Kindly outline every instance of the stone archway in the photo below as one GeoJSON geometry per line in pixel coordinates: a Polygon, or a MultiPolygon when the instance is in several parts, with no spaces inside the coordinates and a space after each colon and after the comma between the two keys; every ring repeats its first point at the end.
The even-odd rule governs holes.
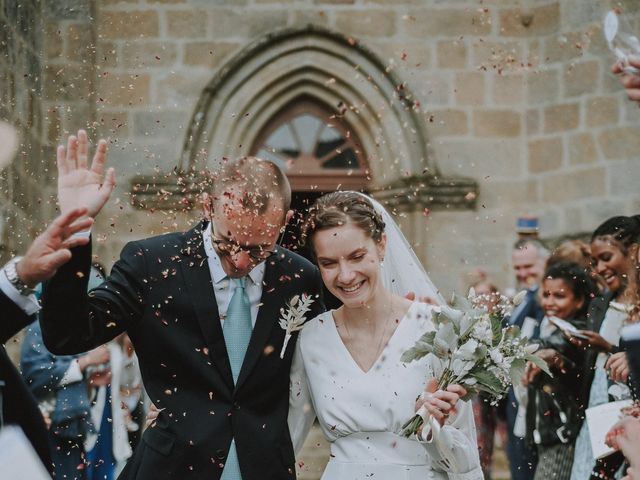
{"type": "Polygon", "coordinates": [[[405,96],[401,84],[368,49],[348,38],[324,29],[310,26],[301,30],[284,30],[267,36],[249,45],[221,70],[205,89],[194,114],[191,129],[185,143],[180,166],[184,169],[196,165],[198,152],[204,149],[208,151],[207,166],[211,167],[221,158],[247,154],[251,141],[274,114],[297,97],[309,95],[328,105],[347,107],[345,116],[362,141],[364,147],[371,157],[373,182],[381,186],[392,179],[385,179],[379,164],[381,160],[388,164],[397,163],[399,171],[421,171],[425,168],[435,169],[428,161],[424,131],[411,99],[405,96]]]}
{"type": "MultiPolygon", "coordinates": [[[[193,114],[176,171],[180,174],[197,175],[197,171],[214,170],[223,159],[249,154],[253,142],[272,117],[284,107],[301,97],[312,98],[335,109],[353,129],[367,154],[370,177],[370,189],[393,204],[411,207],[444,203],[448,206],[473,207],[477,185],[469,179],[442,179],[428,152],[426,130],[419,108],[404,84],[368,48],[350,38],[323,28],[310,25],[302,29],[286,29],[269,34],[248,45],[221,69],[204,89],[193,114]]],[[[170,193],[178,193],[183,197],[194,190],[192,182],[168,179],[163,182],[139,177],[133,180],[135,200],[143,206],[153,203],[155,208],[176,205],[176,197],[172,201],[170,193]]],[[[182,204],[191,205],[190,201],[180,198],[182,204]]]]}

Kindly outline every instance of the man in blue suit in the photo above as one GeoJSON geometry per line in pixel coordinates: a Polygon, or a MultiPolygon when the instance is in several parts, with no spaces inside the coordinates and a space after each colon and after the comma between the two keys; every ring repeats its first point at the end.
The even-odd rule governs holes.
{"type": "MultiPolygon", "coordinates": [[[[538,301],[538,290],[544,274],[546,262],[550,252],[541,241],[531,238],[524,238],[515,243],[512,255],[512,263],[519,290],[527,290],[525,300],[517,306],[508,320],[508,324],[520,327],[522,333],[531,339],[538,338],[540,326],[544,313],[538,301]]],[[[524,439],[524,425],[517,424],[524,421],[524,416],[518,421],[518,410],[519,404],[513,388],[509,388],[506,411],[508,430],[507,454],[509,459],[512,480],[533,480],[537,461],[536,452],[533,446],[527,445],[524,439]]]]}

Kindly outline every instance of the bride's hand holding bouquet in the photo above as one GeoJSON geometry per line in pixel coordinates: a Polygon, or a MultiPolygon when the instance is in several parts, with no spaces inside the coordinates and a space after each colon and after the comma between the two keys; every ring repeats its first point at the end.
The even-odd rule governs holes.
{"type": "Polygon", "coordinates": [[[419,432],[424,423],[436,428],[442,425],[447,413],[459,399],[467,400],[479,392],[487,393],[493,404],[503,397],[510,385],[519,383],[524,374],[527,362],[531,362],[551,377],[550,372],[545,361],[533,355],[538,345],[529,345],[527,337],[521,337],[519,328],[515,326],[503,327],[503,320],[524,297],[523,293],[517,295],[512,302],[502,296],[497,306],[489,311],[483,298],[472,290],[467,298],[455,296],[452,307],[444,306],[433,307],[433,321],[435,329],[424,334],[413,347],[403,354],[402,361],[406,363],[429,356],[429,364],[434,377],[427,385],[423,399],[427,400],[418,407],[415,415],[403,425],[402,435],[409,437],[419,432]]]}
{"type": "Polygon", "coordinates": [[[442,426],[447,418],[457,413],[456,405],[459,400],[467,395],[466,389],[460,385],[456,384],[449,385],[445,390],[438,390],[438,380],[432,377],[428,382],[423,393],[418,398],[415,408],[416,412],[423,409],[442,426]]]}

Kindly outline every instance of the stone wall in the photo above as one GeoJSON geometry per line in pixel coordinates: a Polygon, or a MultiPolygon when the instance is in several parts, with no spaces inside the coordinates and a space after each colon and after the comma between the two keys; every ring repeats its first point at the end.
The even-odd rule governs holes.
{"type": "Polygon", "coordinates": [[[43,43],[42,27],[43,23],[42,7],[39,1],[16,2],[11,0],[1,0],[0,8],[0,118],[14,125],[20,134],[21,142],[14,162],[0,173],[0,261],[6,260],[12,252],[21,251],[50,210],[43,203],[42,191],[50,182],[51,177],[41,174],[46,166],[41,163],[45,142],[43,137],[44,119],[42,100],[42,60],[40,54],[43,43]]]}
{"type": "Polygon", "coordinates": [[[0,246],[4,260],[12,253],[22,253],[29,240],[55,215],[55,151],[57,144],[68,133],[82,126],[92,127],[95,119],[94,90],[95,49],[94,30],[89,0],[56,2],[0,0],[0,93],[2,97],[0,104],[0,118],[16,126],[21,136],[20,148],[12,165],[2,172],[0,246]]]}
{"type": "MultiPolygon", "coordinates": [[[[463,171],[473,174],[480,183],[479,209],[475,212],[435,214],[427,226],[428,257],[433,276],[446,286],[460,288],[468,267],[482,266],[502,286],[509,285],[509,248],[514,240],[513,225],[519,212],[541,216],[541,235],[546,238],[591,231],[610,215],[637,213],[639,195],[633,186],[640,179],[638,127],[640,118],[636,105],[627,101],[617,80],[609,71],[612,60],[600,28],[605,11],[602,2],[558,2],[521,2],[526,8],[507,1],[485,8],[491,16],[492,34],[451,40],[458,49],[457,64],[446,66],[439,54],[447,43],[437,45],[436,54],[440,72],[449,76],[448,108],[433,116],[444,116],[443,132],[431,130],[438,163],[445,172],[463,171]],[[438,254],[446,243],[452,250],[444,259],[438,254]]],[[[637,31],[637,3],[627,2],[623,5],[637,31]]]]}
{"type": "MultiPolygon", "coordinates": [[[[46,2],[42,64],[44,85],[40,105],[44,118],[38,141],[49,146],[83,124],[91,126],[94,140],[98,135],[110,137],[110,163],[118,169],[118,190],[96,226],[99,254],[105,263],[113,261],[125,241],[190,225],[199,212],[141,211],[130,206],[131,177],[138,175],[160,175],[178,165],[192,113],[204,88],[222,67],[250,43],[276,30],[314,24],[342,34],[377,55],[419,103],[431,161],[443,176],[471,177],[480,184],[476,210],[436,210],[426,215],[422,208],[400,219],[437,284],[446,292],[464,287],[466,272],[477,267],[487,270],[501,287],[510,283],[509,258],[516,216],[523,213],[541,215],[543,238],[586,232],[612,214],[637,212],[640,197],[635,186],[640,178],[636,157],[640,151],[638,107],[628,102],[608,68],[613,60],[604,42],[600,26],[605,7],[597,0],[503,0],[499,1],[377,0],[106,0],[98,2],[46,2]]],[[[637,2],[621,3],[638,32],[637,2]]]]}
{"type": "MultiPolygon", "coordinates": [[[[20,127],[23,145],[13,166],[2,174],[0,194],[0,245],[5,259],[10,251],[19,250],[54,213],[55,145],[84,125],[94,140],[101,135],[110,139],[110,164],[118,170],[118,188],[94,227],[95,252],[109,266],[127,240],[188,227],[199,217],[198,211],[138,210],[131,205],[132,178],[142,175],[162,177],[179,164],[192,115],[205,86],[248,45],[279,29],[298,29],[310,24],[331,30],[374,53],[398,81],[398,91],[412,98],[422,121],[418,137],[427,138],[428,163],[439,178],[462,177],[474,179],[480,187],[474,211],[443,207],[426,212],[421,204],[398,219],[442,291],[464,290],[468,271],[481,267],[503,288],[512,282],[509,261],[516,217],[523,213],[540,215],[543,238],[588,232],[610,215],[636,213],[640,206],[639,180],[640,118],[636,105],[627,101],[616,79],[608,71],[613,59],[603,40],[600,26],[604,11],[602,0],[133,0],[87,0],[31,1],[0,0],[0,117],[20,127]]],[[[325,457],[305,453],[304,478],[316,478],[325,457]]],[[[638,1],[615,2],[626,11],[636,32],[640,32],[638,1]]],[[[393,158],[383,158],[376,184],[384,184],[384,169],[394,170],[393,158]]],[[[348,108],[345,119],[358,124],[357,111],[348,108]]],[[[233,118],[236,112],[223,110],[221,121],[233,118]]],[[[419,173],[420,159],[415,159],[414,173],[419,173]]],[[[354,66],[354,86],[359,72],[354,66]]]]}

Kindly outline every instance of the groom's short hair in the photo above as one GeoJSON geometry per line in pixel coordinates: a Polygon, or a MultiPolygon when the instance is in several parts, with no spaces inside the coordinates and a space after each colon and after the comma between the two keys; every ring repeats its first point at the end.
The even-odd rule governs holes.
{"type": "Polygon", "coordinates": [[[275,201],[280,201],[284,212],[289,210],[291,202],[291,189],[288,179],[282,170],[273,162],[246,155],[237,159],[225,162],[220,170],[214,174],[212,192],[215,201],[226,196],[232,195],[232,190],[236,195],[239,190],[241,194],[240,201],[243,207],[260,214],[265,213],[275,201]]]}

